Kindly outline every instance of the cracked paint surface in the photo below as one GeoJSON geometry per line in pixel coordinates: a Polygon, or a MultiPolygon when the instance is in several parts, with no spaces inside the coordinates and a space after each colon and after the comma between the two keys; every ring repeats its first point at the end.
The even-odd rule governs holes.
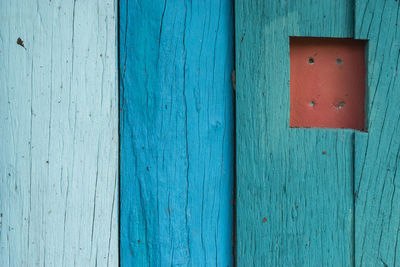
{"type": "Polygon", "coordinates": [[[0,215],[0,266],[116,266],[118,262],[118,111],[116,64],[116,3],[112,1],[39,1],[0,1],[0,17],[4,18],[0,30],[0,119],[0,215]]]}
{"type": "Polygon", "coordinates": [[[162,266],[166,265],[191,266],[232,266],[233,198],[233,96],[231,78],[233,67],[233,9],[231,1],[165,1],[120,1],[120,37],[121,171],[121,262],[123,266],[162,266]]]}

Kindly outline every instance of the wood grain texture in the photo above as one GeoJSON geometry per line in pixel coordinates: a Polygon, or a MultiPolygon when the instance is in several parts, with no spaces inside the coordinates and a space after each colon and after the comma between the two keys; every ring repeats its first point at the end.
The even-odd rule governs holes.
{"type": "Polygon", "coordinates": [[[116,70],[116,31],[115,4],[112,0],[96,1],[82,1],[40,0],[36,1],[2,0],[0,4],[0,158],[0,266],[118,266],[118,225],[117,202],[118,192],[117,174],[118,160],[118,108],[116,70]]]}
{"type": "Polygon", "coordinates": [[[352,130],[328,129],[289,129],[290,100],[289,65],[289,36],[340,37],[353,37],[353,2],[345,0],[335,1],[312,1],[236,0],[235,11],[236,30],[237,150],[237,254],[238,266],[352,266],[354,261],[353,232],[353,176],[354,134],[352,130]]]}
{"type": "Polygon", "coordinates": [[[355,146],[355,182],[356,204],[355,231],[356,257],[355,266],[400,266],[400,156],[400,34],[400,5],[398,1],[384,1],[376,0],[364,1],[356,0],[355,37],[361,39],[368,39],[368,52],[367,56],[368,64],[367,82],[368,86],[367,97],[368,133],[356,133],[355,146]]]}
{"type": "Polygon", "coordinates": [[[231,79],[233,67],[233,8],[230,0],[186,1],[135,1],[123,0],[119,3],[120,26],[121,144],[121,237],[120,249],[122,266],[232,266],[232,237],[233,133],[233,101],[231,79]]]}

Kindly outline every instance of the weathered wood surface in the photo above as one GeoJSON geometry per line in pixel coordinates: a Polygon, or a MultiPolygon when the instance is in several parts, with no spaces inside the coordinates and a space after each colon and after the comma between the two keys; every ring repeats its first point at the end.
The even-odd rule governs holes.
{"type": "Polygon", "coordinates": [[[120,5],[120,32],[121,140],[121,240],[120,249],[122,266],[232,266],[232,239],[233,132],[233,102],[231,78],[233,67],[233,8],[230,0],[186,1],[137,1],[121,0],[120,5]]]}
{"type": "Polygon", "coordinates": [[[400,134],[400,23],[400,1],[388,0],[372,0],[368,1],[357,0],[355,14],[355,37],[361,39],[368,39],[368,67],[367,80],[368,88],[367,99],[368,133],[356,133],[355,144],[355,193],[356,197],[355,222],[355,254],[356,258],[355,266],[400,266],[400,134]]]}
{"type": "Polygon", "coordinates": [[[117,208],[118,186],[117,179],[118,153],[118,115],[116,71],[116,4],[113,0],[95,1],[63,1],[59,0],[43,1],[1,0],[0,5],[0,165],[0,266],[118,266],[118,219],[117,208]],[[23,43],[24,47],[16,43],[19,37],[23,43]]]}
{"type": "Polygon", "coordinates": [[[353,33],[353,2],[345,0],[335,1],[310,1],[236,0],[235,10],[236,32],[237,168],[237,254],[238,266],[352,266],[354,261],[353,232],[353,147],[354,134],[352,130],[330,129],[289,129],[290,84],[289,79],[289,36],[340,37],[351,37],[353,33]]]}

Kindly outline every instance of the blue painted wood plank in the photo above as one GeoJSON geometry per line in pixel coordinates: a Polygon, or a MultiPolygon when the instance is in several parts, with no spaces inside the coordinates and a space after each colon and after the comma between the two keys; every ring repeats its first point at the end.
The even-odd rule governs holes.
{"type": "Polygon", "coordinates": [[[0,230],[0,266],[118,266],[118,98],[116,52],[116,7],[113,0],[85,1],[40,0],[36,1],[10,0],[0,0],[0,7],[0,230]]]}
{"type": "Polygon", "coordinates": [[[136,1],[122,0],[119,4],[120,19],[119,23],[120,65],[121,145],[120,253],[122,266],[165,266],[169,265],[190,266],[232,266],[232,214],[233,156],[233,102],[231,78],[233,67],[233,8],[230,0],[186,1],[136,1]]]}
{"type": "Polygon", "coordinates": [[[289,78],[289,36],[353,37],[353,2],[345,0],[335,1],[313,1],[235,0],[236,37],[237,169],[237,254],[238,266],[352,266],[354,262],[353,245],[353,190],[354,134],[352,130],[330,129],[289,129],[290,87],[289,78]]]}
{"type": "Polygon", "coordinates": [[[367,116],[368,133],[357,133],[355,141],[355,192],[356,196],[355,229],[356,258],[355,266],[385,266],[392,267],[400,265],[400,247],[399,243],[400,227],[400,171],[400,116],[400,29],[400,5],[398,1],[384,1],[376,0],[364,1],[356,0],[355,32],[356,38],[368,39],[367,104],[367,116]]]}

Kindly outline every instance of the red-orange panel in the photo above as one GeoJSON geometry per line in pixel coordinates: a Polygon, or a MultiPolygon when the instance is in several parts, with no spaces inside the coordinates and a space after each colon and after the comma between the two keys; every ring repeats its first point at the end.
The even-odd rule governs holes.
{"type": "Polygon", "coordinates": [[[366,71],[365,62],[365,41],[351,39],[335,38],[290,37],[290,127],[314,127],[337,128],[350,128],[364,130],[365,114],[365,75],[366,71]]]}

